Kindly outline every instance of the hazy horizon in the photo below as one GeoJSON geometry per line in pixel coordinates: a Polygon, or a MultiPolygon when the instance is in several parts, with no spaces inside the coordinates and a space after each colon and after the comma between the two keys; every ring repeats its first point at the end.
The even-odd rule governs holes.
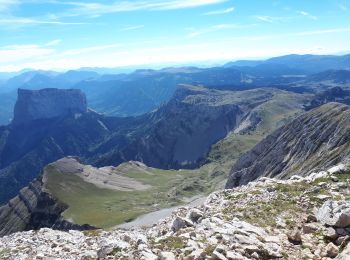
{"type": "MultiPolygon", "coordinates": [[[[85,71],[96,71],[94,72],[103,71],[109,71],[108,73],[112,74],[117,73],[131,73],[137,70],[148,70],[146,69],[155,70],[160,70],[170,68],[192,67],[203,68],[209,68],[222,66],[226,64],[231,62],[244,61],[262,61],[267,60],[271,58],[281,57],[291,55],[305,55],[328,56],[339,56],[350,55],[350,51],[346,51],[344,52],[331,53],[317,54],[309,54],[311,53],[299,54],[291,53],[277,56],[259,57],[246,58],[238,59],[230,59],[226,60],[197,62],[196,61],[184,63],[173,63],[145,64],[123,66],[99,67],[94,66],[70,68],[54,69],[46,69],[24,68],[19,70],[5,71],[0,71],[0,73],[4,73],[15,74],[27,72],[32,71],[48,71],[60,73],[64,73],[70,71],[78,71],[76,70],[85,71]]],[[[103,72],[99,74],[104,74],[103,72]]]]}

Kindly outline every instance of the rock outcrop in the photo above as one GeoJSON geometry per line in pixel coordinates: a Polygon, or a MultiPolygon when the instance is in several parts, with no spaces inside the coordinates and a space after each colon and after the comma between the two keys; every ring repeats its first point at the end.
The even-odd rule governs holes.
{"type": "Polygon", "coordinates": [[[71,114],[87,112],[87,104],[85,94],[81,90],[75,89],[61,89],[47,88],[49,89],[33,90],[18,89],[18,96],[14,111],[14,115],[13,124],[24,124],[35,120],[44,119],[48,119],[58,117],[63,117],[71,114]]]}
{"type": "Polygon", "coordinates": [[[345,228],[349,226],[350,226],[350,202],[343,202],[339,203],[335,201],[328,201],[323,204],[323,205],[318,211],[316,216],[319,221],[324,224],[328,226],[332,226],[336,228],[345,228]]]}
{"type": "Polygon", "coordinates": [[[234,166],[226,185],[226,188],[231,188],[242,185],[261,177],[268,177],[287,178],[295,174],[306,176],[314,170],[321,170],[335,164],[339,163],[350,155],[350,107],[346,105],[337,103],[329,103],[302,115],[288,124],[278,129],[258,144],[250,151],[243,155],[234,166]]]}
{"type": "Polygon", "coordinates": [[[52,195],[48,192],[41,176],[19,192],[19,195],[10,200],[7,204],[0,208],[0,236],[7,235],[16,232],[26,230],[35,230],[44,227],[49,227],[53,229],[66,230],[76,229],[79,230],[92,229],[93,227],[86,225],[77,225],[64,219],[61,215],[61,213],[68,208],[65,204],[59,201],[52,195]]]}

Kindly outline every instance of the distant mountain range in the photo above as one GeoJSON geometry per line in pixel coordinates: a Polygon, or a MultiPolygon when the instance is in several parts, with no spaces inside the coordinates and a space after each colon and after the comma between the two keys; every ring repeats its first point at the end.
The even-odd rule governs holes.
{"type": "Polygon", "coordinates": [[[233,90],[244,90],[263,87],[273,87],[298,92],[322,91],[328,88],[350,83],[349,69],[350,65],[350,55],[338,56],[300,55],[288,55],[263,61],[240,61],[228,63],[221,67],[205,68],[190,67],[168,68],[157,70],[152,69],[131,71],[126,69],[129,74],[122,73],[116,74],[121,71],[91,68],[87,68],[63,73],[48,71],[26,71],[18,75],[13,75],[9,78],[0,79],[0,124],[7,124],[13,117],[12,113],[16,96],[16,88],[29,89],[56,88],[77,88],[82,90],[86,93],[89,106],[98,112],[116,116],[131,116],[140,115],[151,111],[170,100],[178,84],[204,85],[209,87],[233,90]]]}
{"type": "MultiPolygon", "coordinates": [[[[349,72],[346,67],[310,72],[295,65],[301,58],[309,60],[335,60],[333,56],[319,57],[289,56],[273,59],[290,61],[292,65],[281,64],[270,62],[241,67],[236,65],[203,69],[194,67],[168,68],[160,70],[138,70],[130,74],[103,75],[88,71],[72,71],[61,73],[47,71],[27,72],[5,81],[0,97],[9,105],[18,94],[14,109],[14,119],[8,124],[0,127],[0,204],[6,205],[0,209],[0,234],[4,235],[19,230],[51,226],[61,229],[88,229],[92,226],[111,227],[148,211],[180,203],[181,199],[209,191],[230,175],[225,187],[230,188],[244,184],[263,176],[287,178],[294,174],[308,175],[311,170],[325,168],[343,161],[349,156],[349,112],[350,88],[349,72]],[[74,215],[79,222],[66,221],[74,215]],[[115,217],[112,222],[109,217],[112,213],[115,217]],[[87,203],[95,203],[87,208],[87,203]],[[46,88],[48,83],[53,88],[46,88]]],[[[339,57],[344,65],[347,56],[339,57]]]]}
{"type": "Polygon", "coordinates": [[[272,58],[267,60],[243,60],[227,63],[224,67],[232,67],[236,66],[241,67],[257,67],[265,65],[280,65],[285,66],[291,69],[295,69],[303,72],[309,74],[317,73],[322,71],[329,70],[335,70],[350,69],[350,54],[345,55],[341,56],[331,55],[297,55],[293,54],[284,56],[272,58]]]}

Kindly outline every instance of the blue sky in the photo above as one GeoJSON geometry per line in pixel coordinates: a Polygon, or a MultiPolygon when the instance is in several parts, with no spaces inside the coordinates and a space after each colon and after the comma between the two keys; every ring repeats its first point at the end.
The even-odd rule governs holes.
{"type": "Polygon", "coordinates": [[[26,68],[63,70],[84,67],[114,67],[134,65],[167,64],[184,64],[192,62],[220,62],[239,59],[263,58],[293,53],[335,54],[350,52],[350,0],[220,0],[158,0],[110,1],[94,0],[90,1],[70,0],[0,0],[0,71],[14,71],[26,68]]]}

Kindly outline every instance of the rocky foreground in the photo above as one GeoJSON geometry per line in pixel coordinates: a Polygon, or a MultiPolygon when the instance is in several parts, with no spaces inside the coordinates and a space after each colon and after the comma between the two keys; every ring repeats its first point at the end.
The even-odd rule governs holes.
{"type": "Polygon", "coordinates": [[[342,164],[325,171],[314,173],[307,177],[294,176],[286,181],[265,178],[234,189],[212,193],[201,207],[191,208],[183,207],[174,212],[172,216],[149,228],[130,230],[117,230],[109,231],[95,230],[82,232],[78,231],[62,232],[46,228],[35,231],[16,233],[0,239],[0,259],[148,259],[161,259],[165,260],[180,259],[294,259],[350,259],[350,211],[350,172],[347,166],[342,164]]]}

